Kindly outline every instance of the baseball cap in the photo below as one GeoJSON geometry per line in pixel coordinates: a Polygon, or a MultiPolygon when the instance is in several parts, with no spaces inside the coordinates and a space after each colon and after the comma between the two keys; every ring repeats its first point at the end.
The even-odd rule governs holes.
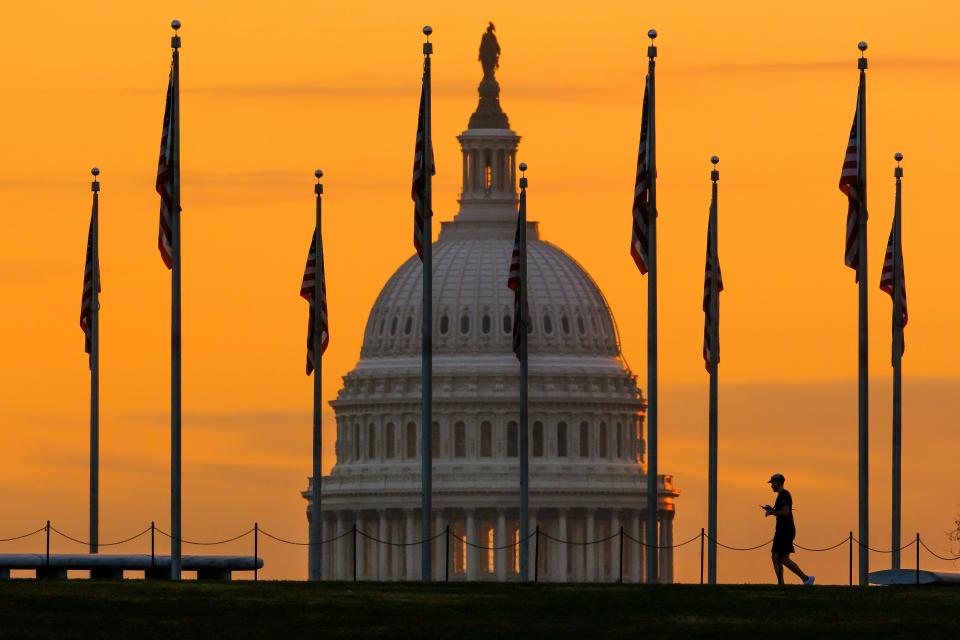
{"type": "Polygon", "coordinates": [[[776,473],[771,476],[770,480],[768,480],[768,483],[778,482],[782,484],[786,481],[783,475],[779,473],[776,473]]]}

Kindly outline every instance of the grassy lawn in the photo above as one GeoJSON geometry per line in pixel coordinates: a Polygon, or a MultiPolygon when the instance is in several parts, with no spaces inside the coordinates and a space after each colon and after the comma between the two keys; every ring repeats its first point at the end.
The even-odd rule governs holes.
{"type": "Polygon", "coordinates": [[[0,582],[0,638],[171,638],[356,638],[578,638],[601,637],[662,638],[720,637],[833,637],[960,638],[960,589],[945,587],[876,588],[739,586],[703,587],[696,585],[657,586],[575,585],[556,586],[469,584],[434,585],[273,582],[198,583],[51,581],[16,580],[0,582]]]}

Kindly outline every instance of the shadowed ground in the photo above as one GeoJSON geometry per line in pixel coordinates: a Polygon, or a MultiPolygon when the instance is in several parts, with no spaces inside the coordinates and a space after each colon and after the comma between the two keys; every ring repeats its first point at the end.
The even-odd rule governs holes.
{"type": "Polygon", "coordinates": [[[696,585],[657,586],[556,586],[461,584],[457,585],[354,584],[348,583],[315,585],[303,582],[171,583],[12,580],[0,583],[0,638],[205,638],[449,638],[565,638],[610,637],[684,638],[697,637],[850,637],[923,638],[957,637],[960,589],[928,587],[883,588],[730,586],[707,588],[696,585]]]}

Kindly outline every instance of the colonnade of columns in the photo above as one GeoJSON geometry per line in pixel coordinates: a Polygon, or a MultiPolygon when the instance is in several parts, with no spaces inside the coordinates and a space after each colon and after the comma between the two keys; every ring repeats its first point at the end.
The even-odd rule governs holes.
{"type": "Polygon", "coordinates": [[[492,193],[497,194],[513,194],[516,190],[516,154],[515,143],[497,148],[486,148],[476,147],[463,149],[463,196],[492,193]],[[487,167],[490,168],[490,182],[487,184],[487,167]]]}
{"type": "MultiPolygon", "coordinates": [[[[420,580],[420,553],[428,547],[433,556],[434,580],[443,581],[448,573],[451,580],[476,580],[506,581],[519,579],[519,530],[516,509],[459,508],[435,510],[433,522],[434,539],[428,544],[420,544],[419,509],[344,510],[324,513],[324,537],[342,536],[323,548],[323,577],[327,580],[352,580],[355,572],[358,580],[420,580]]],[[[645,541],[645,512],[635,509],[571,508],[531,509],[530,532],[540,526],[540,536],[530,538],[530,579],[533,579],[533,560],[536,556],[539,580],[554,582],[612,582],[619,580],[621,568],[624,582],[643,582],[645,573],[643,548],[637,541],[645,541]],[[620,527],[624,532],[621,552],[620,527]]],[[[659,514],[659,582],[673,582],[673,512],[661,510],[659,514]]]]}

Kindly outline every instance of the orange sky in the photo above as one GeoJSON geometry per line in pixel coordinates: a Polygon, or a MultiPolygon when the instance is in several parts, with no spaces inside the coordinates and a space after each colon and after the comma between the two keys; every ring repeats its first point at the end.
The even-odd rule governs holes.
{"type": "MultiPolygon", "coordinates": [[[[296,294],[313,223],[313,168],[325,170],[325,233],[332,340],[324,361],[324,394],[331,399],[357,358],[366,314],[390,273],[412,252],[409,183],[424,22],[434,26],[435,208],[443,221],[456,213],[461,164],[456,140],[476,102],[477,45],[488,18],[500,37],[502,103],[522,141],[520,159],[530,164],[530,212],[545,236],[577,257],[603,289],[619,323],[625,357],[645,381],[645,286],[628,257],[629,220],[648,27],[659,29],[658,106],[662,467],[680,487],[676,540],[697,534],[705,519],[707,381],[700,355],[702,278],[711,153],[721,157],[719,242],[726,288],[722,300],[720,537],[735,545],[765,540],[772,525],[757,516],[771,469],[785,472],[796,499],[800,543],[826,547],[856,524],[856,287],[842,257],[846,204],[836,185],[855,103],[857,40],[869,40],[869,127],[873,544],[889,545],[889,299],[876,288],[892,213],[894,150],[904,152],[904,245],[910,309],[904,387],[904,535],[919,529],[941,553],[960,498],[955,417],[960,411],[958,296],[953,276],[960,219],[945,209],[958,139],[960,48],[953,33],[960,6],[934,2],[809,2],[803,8],[766,3],[594,3],[561,9],[547,2],[403,3],[213,2],[126,3],[104,0],[94,5],[17,3],[6,11],[0,192],[5,242],[0,262],[2,379],[0,497],[0,538],[36,527],[48,518],[76,535],[85,535],[88,377],[78,316],[89,202],[89,167],[101,166],[102,354],[102,539],[122,538],[153,520],[168,526],[169,278],[156,249],[158,197],[153,190],[169,54],[170,18],[182,19],[184,331],[184,535],[189,538],[227,537],[257,521],[274,534],[305,540],[304,503],[298,494],[309,472],[311,385],[303,373],[306,303],[296,294]]],[[[721,580],[768,580],[767,554],[721,555],[721,580]]],[[[266,577],[304,577],[303,550],[264,546],[266,577]]],[[[828,581],[846,580],[843,551],[797,559],[828,581]]],[[[688,581],[698,574],[698,548],[677,551],[677,576],[688,581]]],[[[38,540],[1,551],[40,547],[38,540]]]]}

